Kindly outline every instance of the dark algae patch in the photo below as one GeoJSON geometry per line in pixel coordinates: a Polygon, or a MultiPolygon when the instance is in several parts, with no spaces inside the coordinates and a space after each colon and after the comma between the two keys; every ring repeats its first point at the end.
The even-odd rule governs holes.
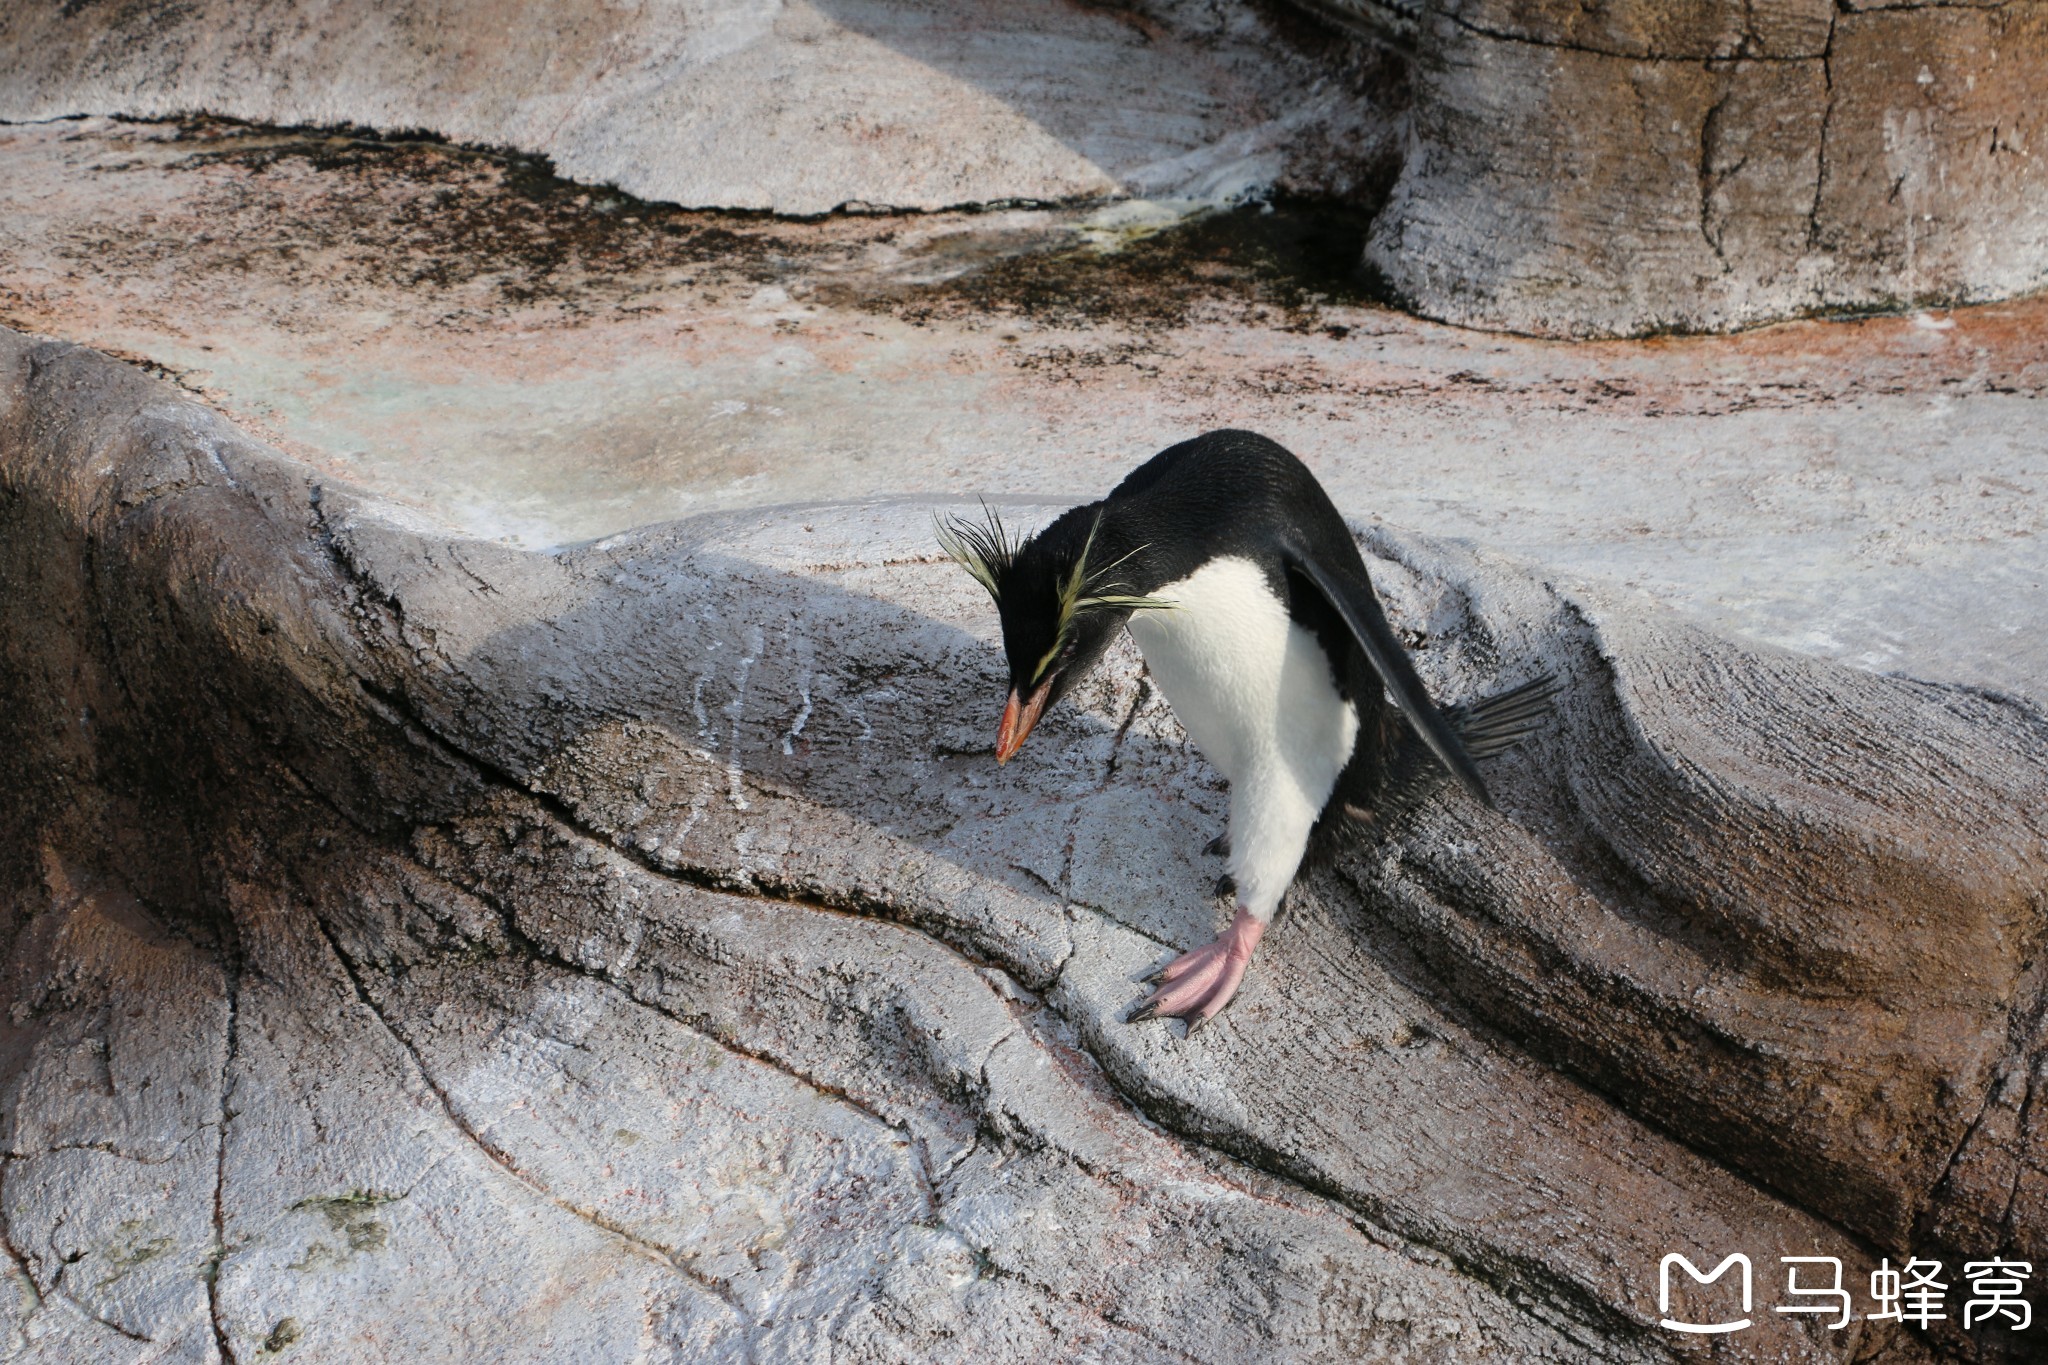
{"type": "MultiPolygon", "coordinates": [[[[543,157],[356,130],[276,130],[210,119],[176,125],[173,169],[240,169],[207,188],[216,269],[275,269],[301,256],[341,257],[343,281],[449,297],[442,323],[459,327],[508,309],[550,309],[566,320],[637,306],[643,295],[691,288],[713,303],[723,294],[780,284],[797,297],[906,319],[1020,318],[1055,326],[1172,327],[1201,311],[1280,310],[1287,325],[1313,324],[1317,304],[1367,302],[1373,291],[1359,264],[1372,211],[1350,204],[1288,196],[1211,211],[1145,230],[1102,229],[1091,206],[914,214],[847,212],[805,221],[752,212],[680,208],[562,179],[543,157]]],[[[151,242],[145,234],[89,244],[97,255],[125,256],[138,269],[154,254],[190,260],[189,243],[151,242]]]]}
{"type": "Polygon", "coordinates": [[[1218,305],[1265,306],[1291,314],[1289,321],[1306,321],[1317,305],[1371,302],[1373,289],[1360,261],[1372,213],[1350,205],[1288,197],[1202,213],[1175,225],[1105,245],[1099,242],[1017,255],[900,297],[895,309],[911,319],[989,314],[1022,316],[1053,326],[1100,324],[1171,326],[1185,322],[1199,309],[1218,305]]]}
{"type": "MultiPolygon", "coordinates": [[[[312,1211],[322,1214],[333,1231],[343,1237],[350,1253],[382,1250],[389,1242],[389,1227],[376,1216],[379,1209],[404,1197],[400,1195],[381,1195],[362,1192],[354,1192],[340,1196],[305,1199],[291,1206],[294,1211],[312,1211]]],[[[332,1259],[331,1254],[321,1258],[309,1250],[308,1262],[320,1259],[332,1259]]]]}
{"type": "Polygon", "coordinates": [[[287,1316],[278,1320],[264,1340],[261,1349],[268,1354],[280,1353],[299,1341],[304,1333],[296,1317],[287,1316]]]}
{"type": "Polygon", "coordinates": [[[250,172],[217,188],[226,227],[249,252],[287,253],[302,248],[340,249],[364,283],[428,291],[482,285],[496,301],[515,306],[552,303],[571,313],[614,306],[650,274],[667,284],[688,283],[698,274],[736,283],[770,283],[814,250],[766,215],[694,212],[637,200],[615,191],[585,186],[555,176],[547,159],[459,146],[426,137],[385,137],[347,131],[271,130],[211,120],[181,124],[178,142],[192,149],[178,164],[193,168],[233,165],[250,172]]]}

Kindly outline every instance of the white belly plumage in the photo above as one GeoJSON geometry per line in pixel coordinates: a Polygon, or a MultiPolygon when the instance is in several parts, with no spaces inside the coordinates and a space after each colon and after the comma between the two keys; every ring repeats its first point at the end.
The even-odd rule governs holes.
{"type": "Polygon", "coordinates": [[[1194,741],[1232,784],[1229,871],[1237,883],[1240,902],[1261,921],[1270,919],[1296,871],[1312,828],[1352,752],[1358,729],[1357,711],[1338,694],[1327,658],[1311,633],[1292,621],[1255,562],[1230,556],[1211,561],[1186,578],[1157,589],[1153,595],[1174,603],[1172,609],[1137,612],[1127,626],[1155,682],[1194,741]]]}

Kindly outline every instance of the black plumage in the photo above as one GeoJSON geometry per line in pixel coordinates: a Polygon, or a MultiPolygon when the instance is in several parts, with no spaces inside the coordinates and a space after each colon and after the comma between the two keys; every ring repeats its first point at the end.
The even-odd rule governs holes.
{"type": "Polygon", "coordinates": [[[942,543],[987,587],[999,609],[1012,683],[996,749],[1000,761],[1011,757],[1041,715],[1096,663],[1119,629],[1129,627],[1191,735],[1232,780],[1232,825],[1252,831],[1231,847],[1231,870],[1246,887],[1237,920],[1223,937],[1172,965],[1149,1008],[1206,1020],[1227,1000],[1304,853],[1329,851],[1348,827],[1384,828],[1448,778],[1480,802],[1491,803],[1474,759],[1500,752],[1540,724],[1553,689],[1545,678],[1464,708],[1441,710],[1432,702],[1385,617],[1352,533],[1308,468],[1277,443],[1249,432],[1221,430],[1169,447],[1136,469],[1104,500],[1069,510],[1027,541],[1013,542],[996,518],[941,528],[942,543]]]}

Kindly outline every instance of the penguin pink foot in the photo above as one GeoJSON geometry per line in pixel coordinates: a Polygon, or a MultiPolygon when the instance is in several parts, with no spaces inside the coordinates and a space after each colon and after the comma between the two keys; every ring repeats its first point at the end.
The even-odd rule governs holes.
{"type": "Polygon", "coordinates": [[[1128,1023],[1167,1017],[1186,1018],[1190,1034],[1204,1025],[1226,1006],[1235,994],[1267,926],[1241,906],[1231,924],[1214,941],[1180,956],[1157,974],[1159,984],[1152,995],[1128,1014],[1128,1023]]]}

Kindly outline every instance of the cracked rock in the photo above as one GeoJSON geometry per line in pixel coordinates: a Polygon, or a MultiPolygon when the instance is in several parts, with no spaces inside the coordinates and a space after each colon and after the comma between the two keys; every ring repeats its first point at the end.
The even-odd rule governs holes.
{"type": "Polygon", "coordinates": [[[1309,7],[1414,53],[1413,144],[1365,253],[1395,294],[1426,315],[1467,325],[1569,337],[1728,329],[1825,309],[1948,305],[2029,293],[2048,281],[2048,172],[2036,151],[2048,142],[2048,6],[2029,0],[1993,7],[1798,3],[1669,5],[1642,0],[1576,5],[1303,0],[1309,7]]]}
{"type": "MultiPolygon", "coordinates": [[[[694,519],[547,554],[451,538],[290,461],[169,388],[95,352],[0,332],[0,924],[0,1211],[8,1259],[0,1316],[11,1358],[785,1360],[1670,1360],[1681,1348],[1659,1325],[1659,1258],[1748,1253],[1768,1296],[1779,1255],[1837,1256],[1851,1282],[1905,1253],[2045,1258],[2031,1079],[2045,1063],[2037,958],[2048,869],[2048,723],[2011,697],[1864,673],[1729,640],[1482,551],[1377,527],[1362,542],[1432,689],[1455,700],[1548,668],[1565,682],[1556,730],[1497,764],[1497,813],[1445,796],[1297,888],[1237,1006],[1199,1038],[1121,1023],[1143,973],[1215,930],[1203,849],[1226,797],[1125,650],[1001,770],[971,739],[1001,693],[993,620],[976,588],[933,551],[927,506],[897,502],[694,519]]],[[[2000,1343],[1759,1314],[1716,1358],[1766,1362],[1996,1358],[2000,1343]]]]}

